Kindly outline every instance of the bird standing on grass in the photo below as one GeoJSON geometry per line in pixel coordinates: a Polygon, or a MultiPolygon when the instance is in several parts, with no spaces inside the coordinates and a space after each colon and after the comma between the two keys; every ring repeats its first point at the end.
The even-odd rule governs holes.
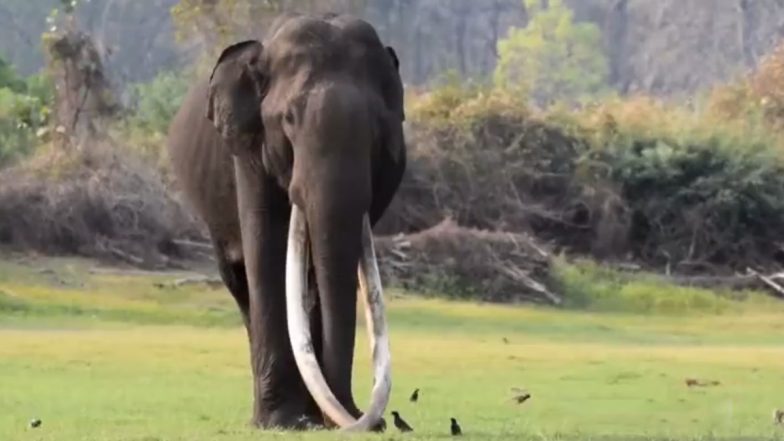
{"type": "Polygon", "coordinates": [[[774,412],[774,420],[775,424],[784,425],[784,410],[780,409],[775,409],[774,412]]]}
{"type": "Polygon", "coordinates": [[[393,415],[393,419],[395,427],[399,429],[402,432],[410,432],[414,430],[401,418],[399,412],[395,411],[392,411],[391,414],[393,415]]]}
{"type": "Polygon", "coordinates": [[[415,389],[410,397],[410,401],[413,402],[417,402],[419,395],[419,388],[415,389]]]}
{"type": "Polygon", "coordinates": [[[451,419],[451,426],[450,428],[452,436],[457,436],[462,435],[462,433],[461,428],[457,421],[453,416],[451,419]]]}
{"type": "Polygon", "coordinates": [[[36,419],[32,419],[29,424],[31,428],[37,428],[41,426],[42,422],[40,419],[34,418],[36,419]]]}

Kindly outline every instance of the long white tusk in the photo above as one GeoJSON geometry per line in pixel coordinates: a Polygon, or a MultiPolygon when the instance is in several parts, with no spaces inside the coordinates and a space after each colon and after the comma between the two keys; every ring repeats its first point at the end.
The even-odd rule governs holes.
{"type": "Polygon", "coordinates": [[[370,406],[361,419],[367,418],[375,423],[382,418],[390,397],[391,387],[391,355],[385,315],[382,286],[376,258],[369,217],[365,215],[363,219],[362,244],[362,255],[360,260],[358,273],[360,292],[364,303],[365,319],[374,367],[374,383],[370,406]]]}
{"type": "Polygon", "coordinates": [[[357,421],[339,402],[327,384],[314,353],[308,318],[303,299],[307,288],[307,270],[306,263],[308,258],[306,221],[296,205],[292,205],[287,251],[286,274],[287,324],[294,357],[299,371],[308,390],[322,411],[336,424],[344,430],[359,431],[367,431],[379,422],[388,402],[391,383],[389,376],[389,354],[378,270],[374,259],[370,268],[366,262],[366,255],[374,257],[372,246],[372,237],[368,236],[370,227],[367,215],[363,220],[363,257],[360,264],[360,272],[371,276],[370,294],[366,295],[374,330],[372,343],[375,366],[375,381],[370,409],[357,421]],[[370,247],[369,253],[365,250],[368,239],[370,247]]]}

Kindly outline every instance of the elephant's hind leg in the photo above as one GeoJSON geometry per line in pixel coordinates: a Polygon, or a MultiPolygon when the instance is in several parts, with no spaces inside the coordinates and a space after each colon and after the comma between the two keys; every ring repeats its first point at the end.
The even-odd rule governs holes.
{"type": "Polygon", "coordinates": [[[235,300],[240,310],[245,327],[249,332],[250,318],[249,313],[250,309],[249,298],[249,292],[244,262],[240,259],[234,258],[227,251],[227,247],[215,241],[214,246],[219,272],[222,279],[227,288],[235,300]]]}

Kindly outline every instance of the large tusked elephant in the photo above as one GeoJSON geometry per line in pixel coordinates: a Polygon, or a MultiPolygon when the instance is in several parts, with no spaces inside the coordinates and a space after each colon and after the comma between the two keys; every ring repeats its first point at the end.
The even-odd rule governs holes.
{"type": "Polygon", "coordinates": [[[369,431],[384,426],[382,416],[390,396],[390,357],[380,285],[370,231],[392,199],[404,174],[406,155],[403,133],[403,90],[394,49],[384,46],[373,27],[361,19],[334,15],[314,17],[287,14],[273,23],[264,41],[244,41],[223,50],[209,80],[193,86],[170,126],[168,145],[175,176],[184,195],[208,227],[223,281],[239,305],[249,336],[254,400],[253,422],[260,427],[299,428],[313,423],[369,431]],[[373,352],[375,380],[370,407],[363,416],[352,397],[352,367],[355,339],[357,289],[364,293],[366,317],[373,352]]]}

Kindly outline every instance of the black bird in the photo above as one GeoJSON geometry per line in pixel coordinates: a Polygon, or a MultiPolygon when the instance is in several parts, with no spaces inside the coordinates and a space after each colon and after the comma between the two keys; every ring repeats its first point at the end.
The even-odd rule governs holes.
{"type": "Polygon", "coordinates": [[[33,428],[37,428],[41,426],[42,422],[40,419],[32,419],[30,422],[30,427],[33,428]]]}
{"type": "Polygon", "coordinates": [[[419,388],[415,389],[410,397],[410,401],[413,402],[417,402],[419,395],[419,388]]]}
{"type": "Polygon", "coordinates": [[[460,426],[457,421],[453,416],[451,419],[451,428],[450,426],[452,436],[457,436],[462,435],[462,432],[460,426]]]}
{"type": "Polygon", "coordinates": [[[512,399],[518,403],[516,404],[521,404],[531,398],[531,394],[524,390],[514,387],[513,386],[512,391],[515,392],[515,396],[512,399]]]}
{"type": "Polygon", "coordinates": [[[401,418],[399,413],[396,411],[392,411],[391,414],[393,415],[394,423],[395,427],[399,429],[402,432],[410,432],[414,430],[401,418]]]}

